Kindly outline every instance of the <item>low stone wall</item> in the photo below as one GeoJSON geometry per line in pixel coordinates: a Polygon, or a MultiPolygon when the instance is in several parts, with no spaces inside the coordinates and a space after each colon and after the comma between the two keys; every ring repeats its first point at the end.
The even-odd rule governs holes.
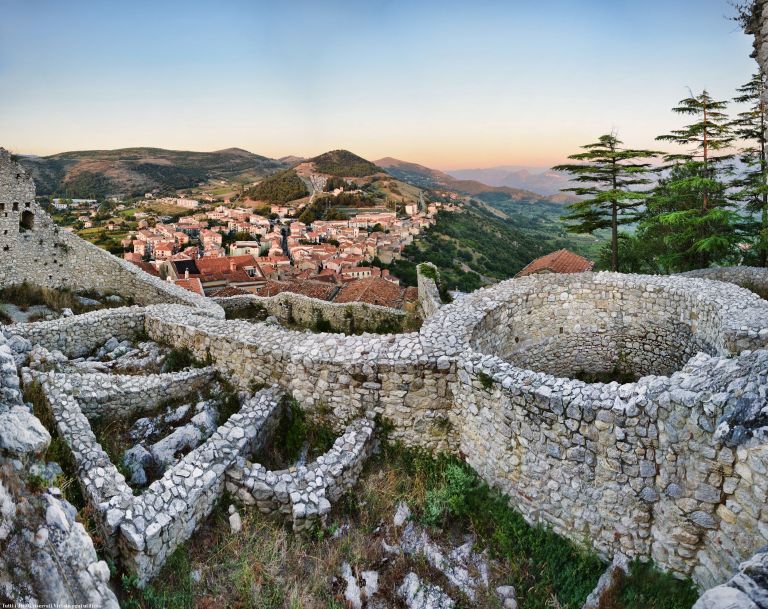
{"type": "Polygon", "coordinates": [[[498,356],[520,367],[562,376],[574,376],[582,370],[603,374],[615,370],[640,376],[648,374],[671,374],[699,351],[721,355],[761,346],[768,342],[768,329],[763,336],[742,329],[745,322],[752,328],[761,328],[759,317],[768,311],[765,301],[746,291],[730,294],[710,282],[693,282],[672,277],[642,278],[605,274],[590,274],[585,278],[575,275],[565,276],[556,282],[537,282],[524,278],[503,284],[494,290],[495,307],[487,312],[474,327],[470,344],[479,352],[498,356]]]}
{"type": "Polygon", "coordinates": [[[332,331],[348,334],[358,334],[363,332],[392,333],[404,331],[408,315],[402,310],[363,303],[335,303],[307,297],[303,295],[284,292],[272,297],[261,297],[254,295],[245,295],[212,299],[229,314],[251,308],[262,309],[264,320],[268,316],[274,316],[283,324],[295,324],[312,329],[326,321],[332,331]]]}
{"type": "Polygon", "coordinates": [[[57,350],[71,358],[86,356],[105,343],[109,338],[114,337],[120,340],[132,340],[143,331],[145,310],[138,307],[126,307],[122,308],[99,310],[81,315],[44,322],[21,324],[6,327],[3,331],[26,339],[51,351],[57,350]]]}
{"type": "Polygon", "coordinates": [[[106,550],[145,583],[160,570],[168,555],[189,538],[199,524],[211,511],[223,492],[226,472],[237,460],[259,450],[277,422],[279,395],[275,390],[263,390],[249,399],[207,440],[166,471],[162,478],[152,483],[141,495],[135,496],[133,491],[99,444],[77,399],[61,390],[57,384],[55,376],[41,375],[40,379],[46,394],[58,432],[70,448],[84,494],[95,512],[96,520],[105,541],[106,550]]]}
{"type": "Polygon", "coordinates": [[[422,274],[421,266],[423,265],[432,269],[437,277],[438,271],[436,266],[430,263],[422,263],[417,266],[417,279],[419,302],[424,318],[430,317],[437,313],[442,306],[442,301],[435,280],[422,274]]]}
{"type": "Polygon", "coordinates": [[[226,472],[238,459],[259,451],[277,423],[280,405],[278,391],[264,389],[245,402],[238,413],[233,414],[207,441],[187,455],[134,501],[130,510],[124,514],[120,527],[120,555],[128,569],[137,574],[140,582],[145,583],[160,570],[166,559],[177,547],[189,539],[199,524],[210,514],[224,489],[226,472]]]}
{"type": "Polygon", "coordinates": [[[294,531],[308,530],[317,525],[325,525],[325,519],[333,503],[354,486],[372,449],[374,424],[366,419],[358,419],[348,426],[342,435],[336,440],[332,449],[308,465],[273,472],[258,464],[239,459],[236,465],[227,472],[227,489],[246,505],[255,505],[260,512],[286,521],[292,524],[294,531]]]}
{"type": "Polygon", "coordinates": [[[347,336],[327,333],[313,334],[288,330],[281,327],[233,320],[222,321],[196,315],[188,308],[165,305],[147,307],[146,330],[151,338],[189,349],[197,359],[211,361],[216,370],[244,391],[257,384],[278,385],[293,396],[310,415],[323,419],[340,432],[348,422],[361,417],[372,419],[378,414],[390,420],[394,426],[390,437],[405,444],[436,451],[455,451],[457,435],[447,422],[451,402],[448,387],[454,370],[447,358],[432,358],[426,354],[418,333],[378,336],[347,336]]]}
{"type": "MultiPolygon", "coordinates": [[[[573,541],[588,542],[606,558],[620,551],[635,559],[651,556],[661,568],[692,577],[702,588],[723,580],[735,565],[768,541],[768,530],[749,483],[765,489],[768,455],[764,456],[765,436],[758,413],[764,403],[768,351],[741,350],[764,347],[768,339],[768,303],[741,289],[700,280],[586,274],[579,278],[552,277],[510,281],[472,294],[443,309],[422,328],[422,337],[447,346],[446,356],[458,359],[458,382],[451,386],[454,402],[452,422],[461,433],[460,451],[485,480],[504,491],[529,521],[545,523],[573,541]],[[499,316],[508,310],[523,311],[523,320],[536,316],[536,309],[528,314],[533,297],[555,319],[511,326],[514,333],[544,328],[559,337],[560,312],[549,302],[578,303],[585,289],[593,291],[598,320],[604,310],[622,316],[653,317],[656,305],[676,323],[690,322],[689,305],[698,313],[688,333],[700,333],[719,358],[701,353],[671,376],[646,376],[636,383],[591,384],[524,369],[492,352],[504,345],[509,330],[499,316]],[[735,441],[754,443],[754,448],[727,446],[729,430],[717,425],[749,419],[735,435],[735,441]],[[636,298],[638,313],[633,307],[625,298],[636,298]]],[[[575,310],[583,328],[594,324],[583,306],[564,307],[566,317],[575,310]]],[[[572,331],[571,340],[578,345],[581,337],[572,331]]],[[[657,335],[658,322],[647,331],[657,335]]],[[[574,357],[564,349],[563,358],[574,357]]]]}
{"type": "Polygon", "coordinates": [[[43,373],[32,373],[32,377],[43,383],[47,395],[54,399],[64,392],[77,400],[81,412],[90,420],[101,417],[126,418],[138,414],[152,411],[166,401],[189,397],[212,381],[214,376],[213,367],[206,368],[186,370],[179,372],[145,376],[137,375],[117,375],[100,373],[72,374],[51,372],[43,373]]]}
{"type": "Polygon", "coordinates": [[[764,298],[768,298],[768,268],[739,266],[733,266],[731,267],[715,267],[697,270],[681,273],[680,276],[694,278],[706,279],[734,284],[754,292],[764,298]]]}

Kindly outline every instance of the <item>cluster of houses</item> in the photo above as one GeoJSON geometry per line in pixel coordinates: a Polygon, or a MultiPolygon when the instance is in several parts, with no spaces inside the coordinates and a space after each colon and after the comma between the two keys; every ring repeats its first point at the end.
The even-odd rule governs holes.
{"type": "Polygon", "coordinates": [[[127,250],[123,257],[144,269],[201,295],[218,296],[246,293],[269,296],[287,291],[335,302],[359,301],[385,306],[408,309],[414,306],[417,296],[415,288],[404,288],[387,270],[369,265],[375,257],[387,264],[401,255],[403,249],[422,231],[433,223],[441,204],[432,204],[423,212],[415,205],[407,206],[405,217],[388,210],[367,210],[347,220],[316,221],[308,225],[289,217],[296,212],[286,206],[271,206],[269,219],[249,208],[221,206],[180,218],[175,222],[159,222],[152,226],[140,220],[138,229],[121,242],[127,250]]]}

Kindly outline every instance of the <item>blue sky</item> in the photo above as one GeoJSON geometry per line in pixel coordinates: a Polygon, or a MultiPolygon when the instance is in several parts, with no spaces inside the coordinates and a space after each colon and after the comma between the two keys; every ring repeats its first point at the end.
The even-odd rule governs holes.
{"type": "Polygon", "coordinates": [[[505,164],[547,165],[558,162],[581,145],[614,128],[632,146],[657,146],[652,137],[681,124],[668,109],[692,87],[725,99],[756,70],[749,40],[727,16],[733,13],[726,0],[560,0],[485,2],[373,0],[369,1],[166,1],[0,0],[0,144],[17,152],[47,154],[65,150],[141,146],[207,150],[236,146],[269,156],[312,155],[334,148],[347,148],[370,159],[393,156],[441,168],[478,167],[505,164]]]}

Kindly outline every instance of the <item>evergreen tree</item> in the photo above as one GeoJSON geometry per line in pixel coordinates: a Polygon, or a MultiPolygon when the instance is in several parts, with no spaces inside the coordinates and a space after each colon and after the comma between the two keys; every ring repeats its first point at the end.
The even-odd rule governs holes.
{"type": "Polygon", "coordinates": [[[768,266],[768,165],[766,157],[766,107],[763,97],[766,92],[766,84],[763,75],[757,72],[748,83],[737,89],[739,95],[733,99],[738,103],[748,104],[748,109],[740,113],[733,123],[736,137],[745,142],[746,147],[741,150],[740,159],[745,167],[744,172],[735,180],[733,185],[736,189],[733,198],[746,204],[748,210],[759,215],[759,220],[754,227],[757,233],[756,248],[760,266],[768,266]]]}
{"type": "MultiPolygon", "coordinates": [[[[697,97],[692,94],[671,110],[678,114],[696,117],[694,122],[680,129],[674,130],[665,135],[660,135],[656,139],[660,141],[668,141],[691,147],[688,153],[667,154],[665,159],[668,163],[691,162],[698,162],[702,164],[701,172],[704,178],[714,178],[718,165],[731,158],[731,155],[716,155],[717,151],[728,149],[734,141],[734,135],[726,112],[728,101],[715,101],[705,89],[697,97]]],[[[702,202],[704,211],[709,207],[709,193],[705,188],[702,192],[702,202]]]]}
{"type": "Polygon", "coordinates": [[[646,250],[653,255],[660,268],[668,272],[678,272],[707,267],[714,263],[736,262],[737,252],[736,244],[740,241],[739,217],[726,196],[726,185],[712,176],[700,162],[689,161],[675,165],[668,175],[662,179],[646,202],[646,207],[636,237],[643,243],[646,250]],[[705,192],[708,198],[707,208],[703,205],[705,192]]]}
{"type": "Polygon", "coordinates": [[[569,206],[569,213],[562,219],[572,223],[567,227],[571,232],[588,233],[607,228],[611,228],[611,271],[617,271],[619,266],[618,241],[618,225],[633,221],[634,217],[629,212],[639,206],[646,197],[646,193],[638,192],[635,187],[651,183],[646,175],[654,170],[650,164],[640,160],[653,158],[661,154],[655,151],[623,148],[616,134],[602,135],[597,142],[581,147],[586,151],[568,157],[578,163],[558,165],[553,170],[571,173],[573,181],[583,185],[563,190],[585,198],[569,206]]]}
{"type": "Polygon", "coordinates": [[[736,245],[740,239],[740,219],[728,198],[725,176],[729,169],[727,162],[732,156],[726,152],[735,140],[731,122],[726,114],[727,102],[714,100],[705,89],[701,94],[681,100],[672,112],[694,117],[694,122],[656,139],[690,147],[687,152],[665,155],[671,171],[658,185],[648,200],[641,227],[641,237],[650,243],[660,265],[668,271],[683,271],[735,260],[737,253],[736,245]]]}

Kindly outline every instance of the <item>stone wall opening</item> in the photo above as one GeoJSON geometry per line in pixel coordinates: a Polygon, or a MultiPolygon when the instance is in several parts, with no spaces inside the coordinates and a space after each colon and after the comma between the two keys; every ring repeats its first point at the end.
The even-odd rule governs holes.
{"type": "Polygon", "coordinates": [[[31,231],[34,227],[34,215],[30,210],[26,210],[21,213],[19,224],[19,228],[20,232],[31,231]]]}
{"type": "Polygon", "coordinates": [[[536,291],[514,293],[514,298],[489,311],[475,328],[471,340],[472,347],[482,353],[497,356],[521,368],[592,382],[632,382],[646,375],[668,375],[680,369],[697,352],[715,354],[720,352],[717,309],[704,302],[693,302],[682,293],[661,290],[649,291],[643,286],[625,286],[616,289],[585,284],[566,286],[541,284],[536,291]]]}

